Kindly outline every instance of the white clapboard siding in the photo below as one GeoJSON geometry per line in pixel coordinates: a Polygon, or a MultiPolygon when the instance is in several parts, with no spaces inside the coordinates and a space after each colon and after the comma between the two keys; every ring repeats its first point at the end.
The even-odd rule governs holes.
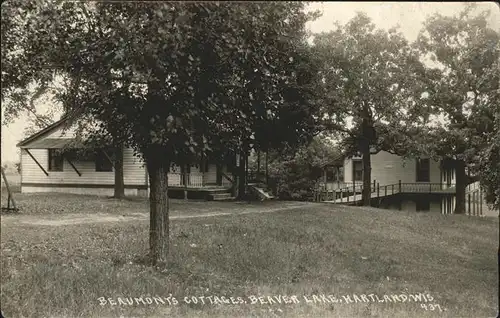
{"type": "MultiPolygon", "coordinates": [[[[28,155],[27,151],[23,149],[21,154],[22,160],[22,179],[23,183],[74,184],[101,184],[110,185],[114,184],[114,171],[104,172],[99,172],[95,171],[95,161],[83,161],[73,160],[71,161],[76,168],[81,174],[81,176],[73,169],[68,161],[64,159],[63,171],[48,171],[48,149],[29,149],[30,152],[47,172],[50,176],[46,176],[33,159],[28,155]]],[[[125,185],[146,185],[146,170],[139,158],[134,157],[131,149],[124,150],[124,181],[125,185]]]]}
{"type": "Polygon", "coordinates": [[[204,175],[204,182],[210,184],[216,184],[217,182],[217,170],[216,164],[209,164],[208,167],[208,172],[205,172],[204,175]]]}
{"type": "Polygon", "coordinates": [[[139,158],[133,155],[133,148],[124,148],[124,181],[125,185],[136,185],[147,184],[147,175],[146,173],[147,171],[143,161],[139,158]]]}
{"type": "Polygon", "coordinates": [[[348,183],[351,183],[353,180],[353,160],[350,158],[344,160],[344,181],[348,183]]]}
{"type": "MultiPolygon", "coordinates": [[[[371,155],[371,181],[375,180],[379,185],[396,184],[400,179],[402,183],[416,183],[416,159],[407,159],[381,150],[379,153],[371,155]]],[[[430,160],[430,183],[440,183],[441,179],[440,161],[430,160]]],[[[344,163],[344,182],[352,182],[352,158],[347,158],[344,163]]]]}
{"type": "MultiPolygon", "coordinates": [[[[109,187],[95,188],[73,187],[50,187],[42,186],[44,187],[30,186],[22,186],[22,193],[41,193],[45,192],[56,193],[66,193],[84,195],[109,196],[113,196],[114,192],[114,189],[109,187]]],[[[146,189],[128,189],[126,188],[124,192],[126,196],[147,196],[149,193],[146,189]]]]}

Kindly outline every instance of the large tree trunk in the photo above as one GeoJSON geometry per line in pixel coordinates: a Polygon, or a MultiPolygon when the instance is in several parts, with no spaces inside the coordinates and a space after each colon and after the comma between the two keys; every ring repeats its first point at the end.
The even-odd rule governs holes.
{"type": "Polygon", "coordinates": [[[239,159],[238,176],[238,199],[243,201],[246,197],[246,161],[247,163],[246,156],[246,146],[243,146],[241,150],[239,159]]]}
{"type": "Polygon", "coordinates": [[[363,117],[361,129],[360,150],[362,155],[363,177],[362,202],[363,206],[371,206],[371,158],[370,147],[372,143],[376,140],[375,132],[372,121],[370,108],[367,104],[363,103],[363,108],[362,113],[363,117]]]}
{"type": "Polygon", "coordinates": [[[257,150],[257,173],[260,178],[260,158],[261,160],[260,156],[261,158],[260,154],[260,150],[257,150]]]}
{"type": "Polygon", "coordinates": [[[368,142],[363,142],[361,151],[362,155],[363,175],[362,202],[363,206],[371,206],[371,159],[370,146],[368,142]]]}
{"type": "Polygon", "coordinates": [[[150,181],[150,234],[149,238],[150,246],[150,258],[153,264],[157,265],[166,264],[168,258],[169,246],[169,204],[167,190],[168,192],[168,180],[169,162],[159,162],[158,157],[153,158],[149,158],[148,165],[148,170],[150,181]]]}
{"type": "Polygon", "coordinates": [[[465,162],[462,160],[457,160],[455,165],[456,177],[456,201],[454,214],[465,214],[465,206],[467,179],[465,171],[465,162]]]}
{"type": "Polygon", "coordinates": [[[115,159],[114,172],[115,183],[114,181],[114,197],[117,198],[123,198],[125,197],[124,188],[124,173],[123,164],[124,152],[124,148],[123,144],[121,144],[116,147],[115,159]]]}

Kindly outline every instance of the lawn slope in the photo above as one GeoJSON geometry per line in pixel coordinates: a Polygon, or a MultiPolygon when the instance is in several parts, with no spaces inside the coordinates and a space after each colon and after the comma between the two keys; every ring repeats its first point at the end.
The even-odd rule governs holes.
{"type": "MultiPolygon", "coordinates": [[[[275,212],[172,220],[172,260],[168,270],[158,271],[144,265],[141,260],[148,247],[148,221],[85,224],[62,226],[38,226],[2,222],[1,241],[1,290],[2,311],[5,317],[33,317],[54,316],[79,317],[252,317],[496,317],[498,290],[497,285],[498,219],[371,209],[311,203],[303,208],[275,212]]],[[[235,203],[216,204],[217,210],[223,212],[242,206],[235,203]]],[[[191,205],[183,203],[176,207],[181,212],[183,205],[186,209],[191,205]]]]}

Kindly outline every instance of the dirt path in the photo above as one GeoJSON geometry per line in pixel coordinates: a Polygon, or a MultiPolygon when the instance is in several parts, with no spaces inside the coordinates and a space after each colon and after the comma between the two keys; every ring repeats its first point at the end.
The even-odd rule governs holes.
{"type": "MultiPolygon", "coordinates": [[[[32,215],[2,215],[1,220],[2,226],[12,224],[21,224],[45,226],[57,226],[74,225],[94,223],[119,222],[138,221],[145,221],[149,220],[149,213],[130,213],[126,215],[118,215],[99,213],[95,214],[78,214],[56,215],[46,215],[42,216],[32,215]]],[[[201,218],[221,216],[238,215],[262,213],[270,213],[288,210],[296,210],[312,204],[313,203],[300,203],[292,205],[288,205],[284,207],[271,208],[257,207],[250,208],[245,211],[231,212],[212,212],[189,215],[171,215],[169,220],[197,218],[201,218]]]]}

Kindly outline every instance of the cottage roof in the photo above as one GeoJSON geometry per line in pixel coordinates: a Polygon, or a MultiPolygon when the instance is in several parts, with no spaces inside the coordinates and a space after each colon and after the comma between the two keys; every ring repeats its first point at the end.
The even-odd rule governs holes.
{"type": "Polygon", "coordinates": [[[60,149],[75,143],[75,139],[69,138],[44,138],[46,139],[41,139],[35,140],[27,144],[19,146],[21,147],[19,148],[25,149],[23,148],[35,149],[60,149]]]}
{"type": "MultiPolygon", "coordinates": [[[[27,148],[26,146],[30,143],[37,140],[45,135],[50,132],[56,129],[64,124],[68,121],[69,117],[70,116],[66,115],[62,117],[61,118],[61,119],[41,130],[25,139],[19,142],[16,146],[22,148],[27,148]]],[[[33,148],[31,144],[29,148],[33,148]]]]}

